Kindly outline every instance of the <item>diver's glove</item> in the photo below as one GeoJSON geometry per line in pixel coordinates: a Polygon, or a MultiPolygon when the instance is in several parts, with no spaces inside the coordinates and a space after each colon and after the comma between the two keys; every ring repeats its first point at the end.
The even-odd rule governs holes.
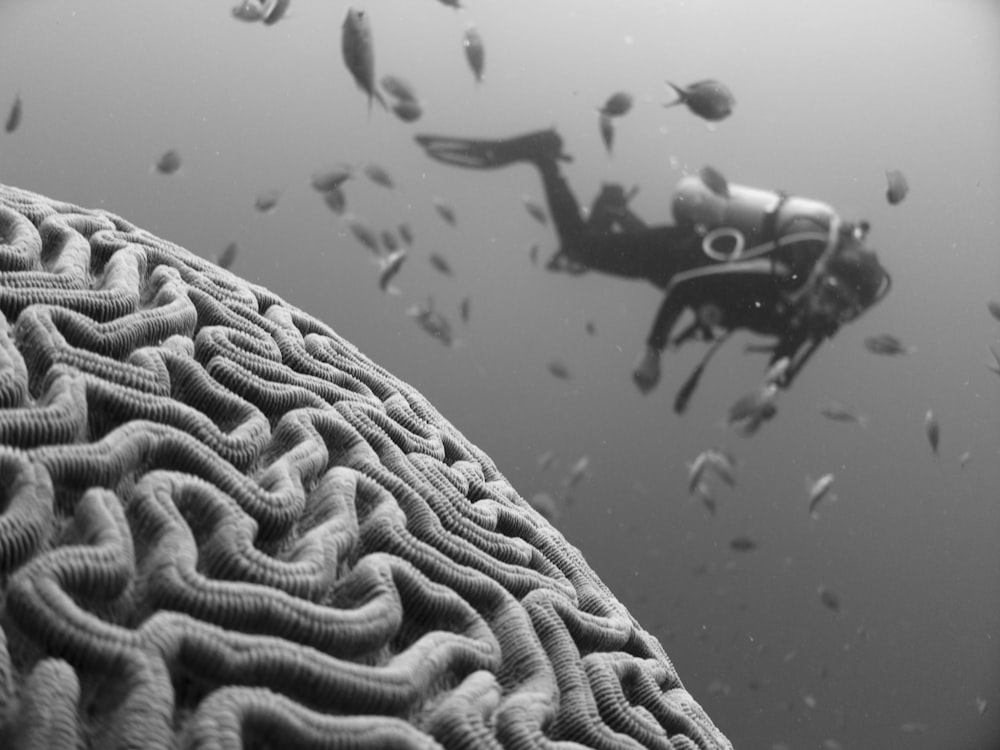
{"type": "Polygon", "coordinates": [[[640,391],[645,394],[652,390],[657,384],[660,378],[660,353],[657,349],[650,347],[646,347],[645,351],[640,357],[633,372],[633,379],[640,391]]]}

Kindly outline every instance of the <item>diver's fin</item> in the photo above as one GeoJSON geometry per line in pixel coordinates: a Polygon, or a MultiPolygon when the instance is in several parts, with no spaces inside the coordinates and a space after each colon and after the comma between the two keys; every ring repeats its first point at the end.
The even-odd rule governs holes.
{"type": "Polygon", "coordinates": [[[446,136],[418,135],[414,138],[425,150],[430,157],[453,166],[482,169],[497,168],[521,161],[535,162],[560,160],[571,161],[570,157],[562,153],[562,140],[554,129],[535,132],[513,138],[499,139],[468,139],[446,136]]]}

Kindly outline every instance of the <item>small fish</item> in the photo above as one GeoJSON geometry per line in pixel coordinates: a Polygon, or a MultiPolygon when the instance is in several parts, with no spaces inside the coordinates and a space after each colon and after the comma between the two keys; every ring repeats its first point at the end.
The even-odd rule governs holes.
{"type": "Polygon", "coordinates": [[[423,115],[423,109],[419,102],[412,100],[402,100],[395,103],[392,107],[392,111],[401,121],[409,123],[417,120],[423,115]]]}
{"type": "Polygon", "coordinates": [[[379,288],[383,293],[398,294],[399,290],[394,287],[390,286],[391,281],[399,272],[403,264],[408,257],[405,251],[400,250],[392,253],[383,260],[381,266],[378,283],[379,288]]]}
{"type": "Polygon", "coordinates": [[[440,3],[448,7],[451,7],[455,9],[459,9],[463,7],[458,0],[439,0],[440,3]]]}
{"type": "Polygon", "coordinates": [[[704,483],[699,483],[695,488],[694,493],[701,502],[710,516],[715,516],[717,509],[717,503],[708,486],[704,483]]]}
{"type": "Polygon", "coordinates": [[[554,463],[555,455],[553,451],[549,450],[544,452],[537,457],[537,465],[540,470],[546,470],[554,463]]]}
{"type": "Polygon", "coordinates": [[[311,176],[311,185],[317,192],[324,193],[339,188],[349,179],[354,175],[350,167],[343,166],[315,173],[311,176]]]}
{"type": "Polygon", "coordinates": [[[393,180],[389,173],[382,167],[375,163],[369,162],[364,169],[365,175],[374,183],[387,189],[393,189],[395,185],[393,180]]]}
{"type": "Polygon", "coordinates": [[[481,83],[482,79],[485,61],[485,50],[482,38],[478,31],[474,26],[470,25],[466,31],[463,40],[463,44],[467,61],[474,75],[477,84],[481,83]]]}
{"type": "Polygon", "coordinates": [[[691,112],[708,121],[718,121],[726,118],[732,113],[735,100],[730,90],[723,83],[713,80],[703,80],[691,84],[684,89],[668,81],[668,85],[675,90],[679,97],[677,101],[664,104],[665,108],[681,104],[686,105],[691,112]]]}
{"type": "Polygon", "coordinates": [[[529,195],[522,195],[522,201],[529,215],[544,226],[548,224],[548,216],[546,211],[535,201],[529,195]]]}
{"type": "MultiPolygon", "coordinates": [[[[771,365],[765,374],[763,382],[766,387],[770,385],[780,386],[787,374],[791,362],[790,358],[786,356],[779,359],[771,365]]],[[[717,324],[721,314],[717,309],[710,312],[709,321],[707,324],[710,328],[717,324]]]]}
{"type": "Polygon", "coordinates": [[[468,324],[470,316],[470,298],[466,296],[462,298],[460,305],[460,318],[464,324],[468,324]]]}
{"type": "Polygon", "coordinates": [[[445,222],[452,226],[456,225],[456,216],[453,208],[442,199],[438,197],[434,197],[432,200],[434,206],[437,212],[445,222]]]}
{"type": "Polygon", "coordinates": [[[720,449],[713,448],[706,450],[707,468],[730,487],[735,487],[737,483],[735,477],[736,465],[736,461],[732,455],[720,449]]]}
{"type": "Polygon", "coordinates": [[[564,486],[568,489],[576,486],[587,474],[589,467],[589,457],[585,455],[579,458],[570,469],[568,474],[563,481],[564,486]]]}
{"type": "Polygon", "coordinates": [[[844,405],[836,401],[832,401],[820,406],[819,411],[823,416],[832,421],[857,424],[862,428],[866,428],[868,420],[867,416],[858,414],[844,405]]]}
{"type": "Polygon", "coordinates": [[[403,223],[399,225],[398,230],[400,236],[403,242],[408,246],[412,246],[414,237],[408,224],[403,223]]]}
{"type": "Polygon", "coordinates": [[[596,335],[596,324],[592,321],[588,320],[585,324],[585,329],[588,334],[592,336],[596,335]]]}
{"type": "Polygon", "coordinates": [[[926,734],[928,729],[927,724],[920,722],[903,722],[899,728],[901,732],[909,734],[926,734]]]}
{"type": "Polygon", "coordinates": [[[388,74],[381,78],[380,83],[381,87],[391,96],[401,101],[417,101],[417,96],[415,90],[411,84],[404,79],[394,75],[388,74]]]}
{"type": "Polygon", "coordinates": [[[894,205],[901,203],[909,192],[909,188],[907,180],[901,171],[897,170],[887,170],[885,173],[887,182],[886,197],[889,204],[894,205]]]}
{"type": "Polygon", "coordinates": [[[22,100],[19,92],[15,97],[8,115],[5,125],[5,133],[13,133],[19,126],[22,116],[22,100]]]}
{"type": "Polygon", "coordinates": [[[375,70],[374,51],[371,27],[367,11],[353,8],[348,9],[342,28],[342,36],[341,45],[344,62],[359,88],[368,95],[368,109],[370,114],[373,98],[385,107],[385,101],[374,85],[375,70]]]}
{"type": "Polygon", "coordinates": [[[610,156],[613,151],[613,147],[615,131],[613,121],[611,117],[603,114],[599,118],[599,129],[601,137],[607,152],[610,156]]]}
{"type": "Polygon", "coordinates": [[[729,199],[730,195],[729,185],[727,180],[721,172],[709,165],[704,165],[699,173],[699,176],[705,186],[713,193],[725,199],[729,199]]]}
{"type": "Polygon", "coordinates": [[[816,516],[816,510],[820,502],[828,496],[833,500],[836,497],[830,493],[835,477],[833,473],[828,473],[813,482],[810,477],[806,477],[806,485],[808,496],[808,511],[811,516],[816,516]]]}
{"type": "Polygon", "coordinates": [[[738,536],[730,540],[729,545],[734,551],[743,552],[748,552],[757,548],[758,544],[751,538],[747,536],[738,536]]]}
{"type": "Polygon", "coordinates": [[[399,244],[394,234],[389,230],[383,230],[380,235],[381,243],[383,248],[390,253],[394,252],[398,249],[399,244]]]}
{"type": "Polygon", "coordinates": [[[611,95],[607,100],[603,106],[598,109],[601,115],[608,118],[622,116],[629,112],[633,104],[633,98],[631,94],[623,91],[619,91],[611,95]]]}
{"type": "Polygon", "coordinates": [[[897,356],[910,354],[917,351],[915,347],[908,347],[903,344],[900,339],[890,334],[879,334],[879,335],[867,337],[864,341],[864,347],[873,353],[886,356],[897,356]]]}
{"type": "Polygon", "coordinates": [[[689,494],[693,494],[698,487],[703,485],[702,479],[705,471],[708,465],[707,455],[707,451],[704,451],[695,457],[694,461],[686,465],[688,470],[688,488],[689,494]]]}
{"type": "Polygon", "coordinates": [[[428,259],[433,268],[443,274],[449,276],[453,275],[453,271],[450,265],[445,258],[435,253],[431,253],[428,259]]]}
{"type": "Polygon", "coordinates": [[[255,22],[260,20],[264,17],[264,12],[263,8],[257,0],[245,0],[240,4],[231,9],[232,16],[240,20],[247,22],[255,22]]]}
{"type": "Polygon", "coordinates": [[[435,310],[433,304],[433,298],[429,297],[426,306],[413,306],[407,310],[407,315],[413,318],[424,331],[450,348],[458,344],[453,338],[450,324],[446,318],[435,310]]]}
{"type": "Polygon", "coordinates": [[[1000,301],[990,299],[987,303],[987,309],[992,316],[1000,322],[1000,301]]]}
{"type": "Polygon", "coordinates": [[[346,216],[344,220],[351,232],[358,241],[377,256],[380,254],[380,250],[376,233],[368,224],[361,219],[355,216],[346,216]]]}
{"type": "Polygon", "coordinates": [[[238,245],[235,241],[229,243],[218,255],[215,262],[220,267],[224,269],[229,269],[235,261],[238,254],[238,245]]]}
{"type": "Polygon", "coordinates": [[[765,384],[752,393],[744,395],[731,406],[727,415],[727,422],[729,426],[740,425],[736,428],[741,436],[748,437],[756,433],[763,424],[773,418],[778,413],[775,401],[779,388],[774,384],[765,384]]]}
{"type": "Polygon", "coordinates": [[[928,409],[924,419],[925,434],[934,454],[937,456],[940,437],[940,426],[932,410],[928,409]]]}
{"type": "Polygon", "coordinates": [[[269,189],[262,192],[256,196],[254,204],[255,209],[261,213],[269,213],[277,206],[280,196],[279,190],[274,189],[269,189]]]}
{"type": "Polygon", "coordinates": [[[959,460],[960,469],[964,469],[971,459],[972,455],[970,451],[965,451],[960,455],[959,460]]]}
{"type": "Polygon", "coordinates": [[[549,373],[558,379],[563,380],[570,380],[572,376],[568,367],[560,360],[552,360],[547,366],[549,373]]]}
{"type": "Polygon", "coordinates": [[[271,2],[266,3],[263,9],[263,16],[262,20],[265,25],[269,26],[275,24],[283,18],[287,12],[290,4],[290,0],[271,0],[271,2]]]}
{"type": "Polygon", "coordinates": [[[555,521],[559,516],[559,508],[555,499],[548,493],[544,492],[540,492],[535,494],[529,502],[530,505],[549,522],[555,521]]]}
{"type": "Polygon", "coordinates": [[[817,591],[821,604],[828,609],[836,613],[839,613],[841,606],[839,598],[836,593],[824,586],[820,585],[817,590],[817,591]]]}
{"type": "Polygon", "coordinates": [[[987,367],[993,372],[1000,375],[1000,355],[992,347],[988,347],[993,357],[994,361],[993,363],[987,363],[987,367]]]}
{"type": "Polygon", "coordinates": [[[154,165],[155,170],[162,174],[167,175],[173,174],[179,170],[182,162],[179,153],[175,150],[171,149],[164,153],[157,161],[154,165]]]}
{"type": "Polygon", "coordinates": [[[329,208],[337,215],[342,215],[346,209],[346,196],[341,188],[336,187],[329,190],[324,193],[324,201],[329,208]]]}
{"type": "Polygon", "coordinates": [[[532,265],[537,265],[538,258],[540,247],[537,243],[533,243],[529,250],[529,257],[532,265]]]}
{"type": "Polygon", "coordinates": [[[980,717],[985,714],[988,708],[988,701],[980,696],[977,696],[975,700],[976,704],[977,713],[980,717]]]}

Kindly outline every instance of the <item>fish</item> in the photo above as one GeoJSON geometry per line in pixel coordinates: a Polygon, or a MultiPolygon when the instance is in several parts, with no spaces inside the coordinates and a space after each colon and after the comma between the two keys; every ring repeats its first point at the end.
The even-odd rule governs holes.
{"type": "Polygon", "coordinates": [[[699,499],[709,515],[715,517],[717,509],[717,503],[708,486],[704,483],[698,483],[694,491],[695,496],[699,499]]]}
{"type": "Polygon", "coordinates": [[[611,95],[602,107],[598,108],[601,115],[608,118],[622,116],[629,112],[633,104],[633,98],[631,94],[623,91],[619,91],[611,95]]]}
{"type": "Polygon", "coordinates": [[[613,147],[615,131],[613,121],[610,116],[602,114],[599,118],[599,129],[602,141],[604,144],[607,152],[610,156],[613,151],[613,147]]]}
{"type": "Polygon", "coordinates": [[[262,192],[256,196],[254,204],[255,209],[261,213],[268,213],[274,209],[277,205],[280,197],[279,191],[275,189],[269,189],[262,192]]]}
{"type": "Polygon", "coordinates": [[[431,253],[428,259],[433,268],[443,274],[449,276],[453,275],[453,271],[447,260],[441,256],[435,253],[431,253]]]}
{"type": "Polygon", "coordinates": [[[342,166],[314,173],[311,178],[311,185],[317,192],[324,193],[339,188],[349,179],[353,176],[353,172],[351,168],[346,166],[342,166]]]}
{"type": "Polygon", "coordinates": [[[10,109],[5,125],[5,133],[12,133],[17,129],[21,121],[23,108],[21,94],[17,93],[10,109]]]}
{"type": "Polygon", "coordinates": [[[928,409],[925,415],[924,421],[925,433],[933,453],[937,456],[940,437],[940,426],[932,410],[928,409]]]}
{"type": "Polygon", "coordinates": [[[880,335],[870,336],[864,339],[864,345],[867,350],[873,353],[886,356],[898,356],[910,354],[918,350],[914,347],[909,347],[904,345],[900,339],[890,334],[878,334],[880,335]]]}
{"type": "Polygon", "coordinates": [[[575,487],[587,474],[589,467],[589,456],[583,455],[573,464],[563,482],[564,487],[568,489],[575,487]]]}
{"type": "Polygon", "coordinates": [[[380,254],[380,250],[376,233],[368,224],[361,219],[355,216],[346,216],[344,220],[351,232],[358,241],[377,256],[380,254]]]}
{"type": "Polygon", "coordinates": [[[395,75],[387,74],[380,79],[380,85],[384,91],[399,101],[417,101],[418,98],[412,85],[406,80],[395,75]]]}
{"type": "Polygon", "coordinates": [[[829,496],[832,502],[836,497],[830,492],[836,476],[832,473],[828,473],[813,481],[810,477],[806,477],[806,485],[808,496],[808,511],[811,516],[817,517],[816,510],[820,502],[829,496]]]}
{"type": "Polygon", "coordinates": [[[592,336],[596,335],[596,324],[592,321],[588,320],[585,324],[585,329],[588,334],[592,336]]]}
{"type": "Polygon", "coordinates": [[[529,505],[545,518],[549,522],[556,520],[559,516],[559,508],[555,499],[551,494],[544,492],[539,492],[534,495],[529,502],[529,505]]]}
{"type": "Polygon", "coordinates": [[[756,433],[763,424],[773,418],[777,412],[775,401],[779,388],[774,384],[765,384],[752,393],[744,395],[731,406],[727,415],[727,424],[731,426],[738,425],[737,430],[743,437],[748,437],[756,433]]]}
{"type": "Polygon", "coordinates": [[[263,10],[263,16],[262,21],[266,26],[274,25],[284,17],[290,5],[290,0],[272,0],[265,4],[263,10]]]}
{"type": "Polygon", "coordinates": [[[409,123],[417,120],[423,115],[423,109],[419,102],[412,100],[402,100],[395,103],[392,107],[392,111],[401,121],[409,123]]]}
{"type": "Polygon", "coordinates": [[[987,309],[992,316],[1000,322],[1000,301],[990,299],[987,303],[987,309]]]}
{"type": "Polygon", "coordinates": [[[398,230],[400,236],[403,242],[408,246],[412,246],[413,242],[413,236],[412,231],[408,224],[404,223],[399,225],[398,230]]]}
{"type": "Polygon", "coordinates": [[[988,347],[993,357],[994,361],[993,363],[987,363],[987,367],[993,372],[1000,375],[1000,356],[997,352],[993,347],[988,347]]]}
{"type": "Polygon", "coordinates": [[[410,307],[406,312],[408,316],[413,318],[424,331],[448,347],[452,347],[458,345],[452,335],[451,326],[447,319],[434,309],[433,298],[429,297],[426,305],[410,307]]]}
{"type": "Polygon", "coordinates": [[[960,469],[964,469],[971,459],[972,455],[970,451],[965,451],[960,455],[959,460],[960,469]]]}
{"type": "Polygon", "coordinates": [[[159,158],[154,165],[154,169],[160,173],[165,175],[169,175],[175,173],[180,169],[182,162],[180,155],[176,150],[170,149],[159,158]]]}
{"type": "Polygon", "coordinates": [[[708,464],[707,455],[707,451],[698,454],[692,462],[686,464],[688,471],[688,488],[689,494],[693,494],[698,487],[703,485],[702,479],[708,464]]]}
{"type": "Polygon", "coordinates": [[[324,201],[329,208],[337,215],[342,215],[346,209],[346,196],[341,188],[336,187],[329,190],[324,193],[324,201]]]}
{"type": "Polygon", "coordinates": [[[470,314],[470,298],[465,295],[460,302],[459,311],[460,309],[460,317],[463,323],[467,324],[469,322],[470,314]]]}
{"type": "Polygon", "coordinates": [[[978,715],[981,716],[985,714],[988,708],[988,701],[980,696],[977,696],[975,700],[977,712],[978,715]]]}
{"type": "Polygon", "coordinates": [[[437,212],[445,222],[452,226],[456,225],[456,216],[453,208],[442,199],[438,197],[434,197],[432,200],[434,206],[437,212]]]}
{"type": "Polygon", "coordinates": [[[548,223],[548,216],[546,211],[535,201],[529,195],[522,195],[522,201],[529,215],[545,227],[548,223]]]}
{"type": "Polygon", "coordinates": [[[735,487],[737,483],[735,478],[736,462],[735,458],[721,449],[711,448],[706,451],[707,468],[730,487],[735,487]]]}
{"type": "Polygon", "coordinates": [[[394,252],[398,249],[399,244],[396,238],[390,230],[383,230],[380,235],[381,243],[383,248],[390,253],[394,252]]]}
{"type": "Polygon", "coordinates": [[[678,94],[679,100],[662,105],[667,108],[680,104],[686,105],[691,112],[708,121],[719,121],[724,119],[732,113],[735,102],[733,95],[727,86],[719,81],[708,79],[693,83],[685,88],[680,87],[668,81],[666,82],[678,94]]]}
{"type": "Polygon", "coordinates": [[[405,251],[401,250],[390,254],[382,261],[379,275],[378,284],[379,288],[383,293],[398,294],[399,290],[390,285],[393,278],[397,275],[408,256],[405,251]]]}
{"type": "Polygon", "coordinates": [[[886,198],[890,205],[896,205],[902,202],[905,198],[909,191],[908,181],[901,171],[897,170],[886,170],[885,173],[887,183],[886,198]]]}
{"type": "Polygon", "coordinates": [[[393,180],[389,173],[382,167],[375,163],[369,162],[364,169],[365,175],[374,183],[387,189],[393,189],[395,185],[393,180]]]}
{"type": "Polygon", "coordinates": [[[533,265],[537,265],[538,258],[540,247],[537,243],[533,243],[529,250],[529,256],[530,260],[533,265]]]}
{"type": "Polygon", "coordinates": [[[481,35],[474,26],[469,25],[465,33],[463,40],[463,44],[467,61],[474,75],[477,85],[482,82],[485,60],[485,49],[481,35]]]}
{"type": "Polygon", "coordinates": [[[700,169],[699,176],[704,185],[713,193],[725,199],[729,199],[730,193],[728,181],[720,171],[709,165],[705,165],[700,169]]]}
{"type": "Polygon", "coordinates": [[[261,20],[264,16],[264,10],[260,3],[255,0],[245,0],[240,4],[231,9],[231,15],[239,20],[247,22],[255,22],[261,20]]]}
{"type": "Polygon", "coordinates": [[[755,540],[745,535],[743,536],[737,536],[730,540],[729,545],[732,550],[740,552],[748,552],[756,549],[758,545],[755,540]]]}
{"type": "Polygon", "coordinates": [[[465,7],[460,4],[459,0],[439,0],[440,3],[448,7],[451,7],[455,9],[459,9],[465,7]]]}
{"type": "Polygon", "coordinates": [[[341,45],[344,62],[359,88],[368,95],[368,109],[370,114],[373,97],[385,108],[386,103],[374,85],[375,71],[374,51],[371,27],[367,11],[350,7],[343,23],[341,45]]]}
{"type": "Polygon", "coordinates": [[[544,452],[537,457],[537,465],[540,470],[546,470],[551,466],[555,459],[555,455],[553,451],[549,450],[544,452]]]}
{"type": "MultiPolygon", "coordinates": [[[[766,386],[770,385],[779,386],[784,380],[790,366],[791,362],[790,358],[786,356],[779,359],[771,365],[765,374],[763,382],[766,386]]],[[[710,328],[719,322],[718,318],[721,318],[721,313],[716,307],[715,310],[710,310],[709,317],[707,324],[710,328]]]]}
{"type": "Polygon", "coordinates": [[[560,360],[552,360],[547,366],[549,373],[558,379],[563,380],[570,380],[572,375],[568,367],[560,360]]]}
{"type": "Polygon", "coordinates": [[[828,609],[836,613],[839,613],[841,606],[838,595],[833,591],[822,585],[820,585],[817,590],[817,591],[821,604],[828,609]]]}
{"type": "Polygon", "coordinates": [[[858,414],[846,406],[836,401],[832,401],[820,406],[819,410],[822,415],[832,421],[857,424],[862,428],[867,428],[868,417],[864,415],[858,414]]]}
{"type": "Polygon", "coordinates": [[[228,244],[218,255],[215,262],[220,268],[229,269],[235,261],[238,254],[238,244],[234,241],[228,244]]]}

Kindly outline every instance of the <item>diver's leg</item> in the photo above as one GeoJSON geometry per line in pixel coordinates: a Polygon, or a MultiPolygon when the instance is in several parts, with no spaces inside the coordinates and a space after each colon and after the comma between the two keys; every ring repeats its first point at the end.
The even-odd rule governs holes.
{"type": "Polygon", "coordinates": [[[555,160],[539,160],[534,162],[540,173],[550,214],[560,241],[561,251],[573,258],[574,249],[582,240],[587,231],[587,227],[581,215],[580,207],[567,182],[561,173],[555,160]]]}

